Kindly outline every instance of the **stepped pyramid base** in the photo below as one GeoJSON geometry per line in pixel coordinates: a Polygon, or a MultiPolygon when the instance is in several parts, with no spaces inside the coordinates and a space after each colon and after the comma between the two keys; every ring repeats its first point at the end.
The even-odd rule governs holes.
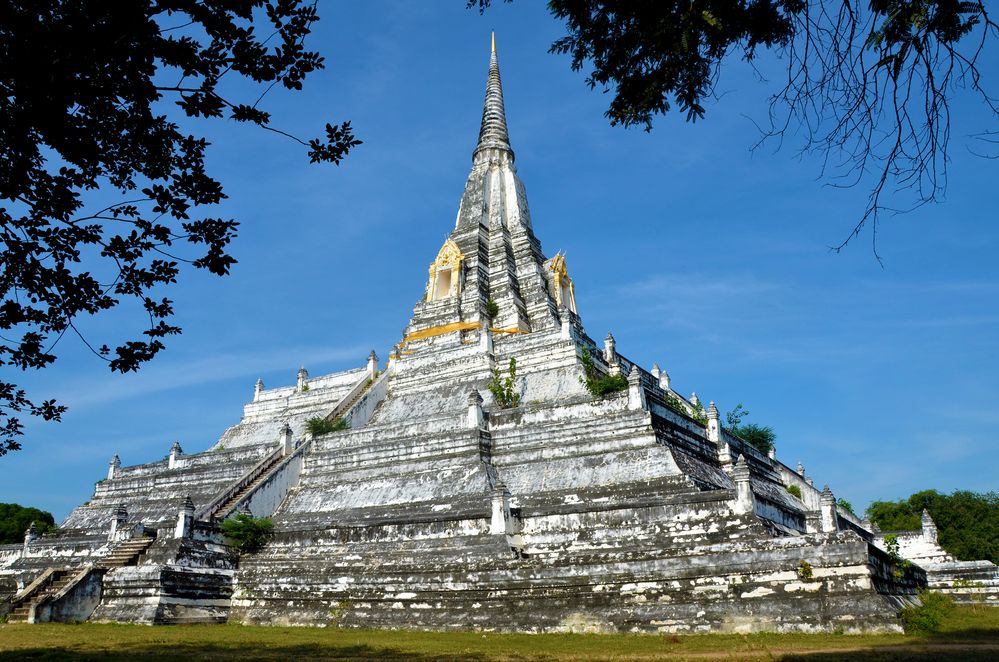
{"type": "MultiPolygon", "coordinates": [[[[536,237],[507,131],[497,56],[492,52],[482,126],[453,230],[430,265],[426,287],[384,372],[373,351],[364,367],[311,379],[303,366],[294,386],[266,389],[259,380],[240,420],[207,451],[186,455],[176,443],[165,460],[124,468],[116,455],[90,502],[74,510],[54,537],[28,530],[24,545],[0,547],[0,598],[36,590],[56,566],[73,573],[91,620],[149,623],[224,622],[352,627],[539,632],[900,631],[897,614],[928,581],[923,568],[897,566],[868,525],[838,506],[832,492],[722,428],[716,407],[680,396],[657,366],[650,373],[619,353],[610,333],[600,348],[585,332],[564,255],[546,258],[536,237]],[[240,557],[221,541],[219,519],[244,510],[273,519],[274,531],[261,551],[240,557]],[[311,418],[343,418],[351,429],[316,436],[307,431],[311,418]],[[136,554],[118,542],[154,530],[157,541],[136,554]],[[621,389],[596,398],[588,388],[598,382],[621,389]]],[[[70,619],[72,596],[54,586],[47,619],[70,619]]],[[[965,566],[931,572],[934,581],[954,583],[990,568],[965,566]]]]}

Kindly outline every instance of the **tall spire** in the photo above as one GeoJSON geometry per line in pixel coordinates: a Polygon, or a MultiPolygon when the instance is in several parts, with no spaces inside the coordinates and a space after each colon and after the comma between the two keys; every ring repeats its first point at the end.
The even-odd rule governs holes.
{"type": "Polygon", "coordinates": [[[474,154],[478,154],[482,149],[499,149],[507,151],[512,155],[506,124],[502,87],[495,44],[495,35],[493,32],[491,53],[486,92],[479,138],[474,154]]]}

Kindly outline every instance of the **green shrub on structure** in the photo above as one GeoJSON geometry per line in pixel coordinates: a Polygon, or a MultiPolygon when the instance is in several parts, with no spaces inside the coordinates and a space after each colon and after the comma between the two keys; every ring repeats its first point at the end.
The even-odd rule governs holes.
{"type": "Polygon", "coordinates": [[[489,319],[490,320],[494,320],[499,314],[499,306],[493,299],[489,299],[486,304],[486,313],[489,319]]]}
{"type": "Polygon", "coordinates": [[[582,351],[581,360],[584,367],[585,379],[580,378],[581,383],[585,385],[592,395],[596,397],[602,397],[610,393],[622,391],[628,388],[627,379],[622,375],[601,375],[596,368],[588,348],[584,347],[582,351]]]}
{"type": "Polygon", "coordinates": [[[330,419],[323,417],[314,417],[306,420],[306,430],[314,436],[350,429],[350,424],[348,420],[342,417],[330,419]]]}
{"type": "Polygon", "coordinates": [[[920,589],[918,593],[920,605],[907,607],[902,610],[901,616],[906,633],[931,633],[939,631],[943,621],[955,608],[954,600],[945,594],[924,589],[920,589]]]}
{"type": "Polygon", "coordinates": [[[254,552],[259,550],[265,542],[267,537],[273,530],[273,522],[268,518],[255,518],[243,512],[234,517],[226,520],[222,523],[221,528],[226,543],[242,552],[254,552]]]}
{"type": "Polygon", "coordinates": [[[767,454],[774,446],[776,435],[772,427],[749,423],[742,424],[743,419],[751,413],[740,403],[726,414],[727,429],[734,434],[742,439],[762,453],[767,454]]]}
{"type": "Polygon", "coordinates": [[[508,377],[502,377],[498,369],[493,368],[493,378],[486,384],[487,388],[493,396],[495,402],[502,409],[516,407],[520,404],[521,396],[516,390],[516,360],[512,356],[509,363],[508,373],[508,377]]]}
{"type": "Polygon", "coordinates": [[[809,579],[813,577],[813,568],[811,564],[806,560],[802,559],[799,563],[797,570],[797,574],[800,579],[809,579]]]}
{"type": "Polygon", "coordinates": [[[852,505],[850,502],[842,498],[836,500],[838,505],[841,509],[845,510],[855,516],[857,516],[852,505]]]}
{"type": "Polygon", "coordinates": [[[702,404],[699,402],[694,406],[693,411],[690,415],[693,419],[703,426],[706,426],[708,421],[707,414],[702,404]]]}
{"type": "Polygon", "coordinates": [[[690,416],[690,413],[688,409],[681,400],[667,391],[664,394],[665,403],[669,408],[678,413],[685,416],[690,416]]]}
{"type": "Polygon", "coordinates": [[[789,485],[784,488],[788,493],[800,500],[802,499],[802,495],[800,487],[796,485],[789,485]]]}

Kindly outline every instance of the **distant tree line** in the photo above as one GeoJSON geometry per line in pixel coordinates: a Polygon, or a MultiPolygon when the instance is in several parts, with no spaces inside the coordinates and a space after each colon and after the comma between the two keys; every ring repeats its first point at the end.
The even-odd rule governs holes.
{"type": "Polygon", "coordinates": [[[53,514],[31,507],[25,507],[17,504],[7,503],[0,503],[0,544],[14,544],[23,542],[25,533],[31,522],[35,522],[39,534],[56,529],[53,514]]]}
{"type": "Polygon", "coordinates": [[[867,509],[867,516],[884,531],[920,530],[922,510],[927,510],[938,528],[939,543],[946,551],[960,560],[975,560],[984,559],[999,564],[999,496],[996,492],[980,493],[958,490],[948,495],[931,489],[915,493],[906,499],[895,502],[875,501],[867,509]]]}

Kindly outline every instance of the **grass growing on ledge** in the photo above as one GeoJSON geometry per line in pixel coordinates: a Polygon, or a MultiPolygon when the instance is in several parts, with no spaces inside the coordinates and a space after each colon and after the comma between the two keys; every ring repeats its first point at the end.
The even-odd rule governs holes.
{"type": "Polygon", "coordinates": [[[415,660],[421,662],[446,662],[538,661],[555,662],[610,660],[815,660],[819,661],[944,660],[979,661],[994,660],[999,652],[999,608],[957,608],[947,616],[939,633],[919,636],[895,634],[865,635],[809,634],[625,635],[544,634],[540,635],[457,632],[380,631],[321,628],[237,626],[155,626],[99,624],[65,625],[0,625],[0,658],[13,661],[45,659],[122,662],[139,658],[155,660],[211,660],[247,662],[261,660],[415,660]]]}
{"type": "Polygon", "coordinates": [[[628,388],[627,379],[622,375],[601,375],[596,368],[588,348],[584,347],[582,351],[581,358],[585,374],[585,379],[579,378],[594,397],[602,397],[610,393],[622,391],[628,388]]]}
{"type": "Polygon", "coordinates": [[[306,420],[306,430],[314,436],[350,429],[350,424],[347,419],[340,417],[333,419],[328,419],[324,417],[314,417],[306,420]]]}

